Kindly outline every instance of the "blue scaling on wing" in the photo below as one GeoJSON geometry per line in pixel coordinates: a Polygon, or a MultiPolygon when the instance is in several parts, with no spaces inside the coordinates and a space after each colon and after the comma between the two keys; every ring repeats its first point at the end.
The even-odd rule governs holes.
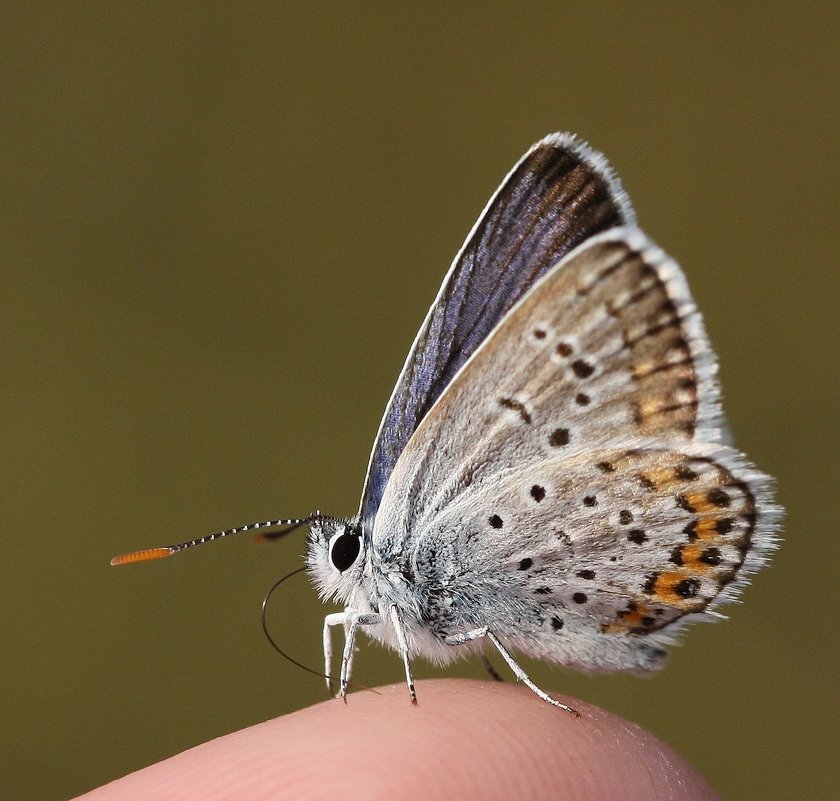
{"type": "Polygon", "coordinates": [[[367,537],[391,472],[410,437],[451,380],[509,310],[550,267],[581,242],[602,231],[635,221],[632,208],[604,157],[570,134],[554,134],[538,142],[513,168],[489,202],[454,261],[412,347],[385,412],[373,447],[360,512],[367,537]]]}

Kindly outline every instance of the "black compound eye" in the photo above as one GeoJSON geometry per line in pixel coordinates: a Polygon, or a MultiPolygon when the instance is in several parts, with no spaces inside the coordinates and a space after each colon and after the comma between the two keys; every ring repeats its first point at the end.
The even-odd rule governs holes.
{"type": "Polygon", "coordinates": [[[358,534],[350,531],[346,531],[330,541],[329,552],[330,560],[335,568],[340,572],[344,572],[354,564],[361,550],[361,539],[358,534]]]}

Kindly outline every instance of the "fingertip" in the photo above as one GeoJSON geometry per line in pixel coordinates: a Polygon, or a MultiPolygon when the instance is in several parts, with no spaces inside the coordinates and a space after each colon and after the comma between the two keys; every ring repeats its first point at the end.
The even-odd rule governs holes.
{"type": "Polygon", "coordinates": [[[573,699],[561,699],[582,713],[581,720],[541,701],[519,685],[460,680],[437,680],[418,683],[416,705],[410,703],[404,684],[379,688],[379,694],[356,692],[346,705],[330,700],[210,742],[120,780],[85,797],[88,801],[163,796],[214,801],[243,798],[306,799],[330,795],[346,801],[384,797],[422,798],[426,801],[455,797],[497,800],[540,799],[587,801],[649,801],[653,798],[711,801],[718,798],[701,776],[678,754],[638,726],[598,708],[573,699]]]}

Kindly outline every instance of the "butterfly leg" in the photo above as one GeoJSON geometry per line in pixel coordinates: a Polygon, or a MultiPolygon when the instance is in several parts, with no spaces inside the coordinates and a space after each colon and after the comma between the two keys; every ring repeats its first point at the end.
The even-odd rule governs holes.
{"type": "Polygon", "coordinates": [[[518,679],[521,681],[541,699],[579,718],[580,714],[575,710],[551,697],[536,685],[529,677],[496,635],[488,627],[487,626],[461,634],[451,636],[446,638],[446,643],[452,645],[464,644],[485,637],[490,640],[518,679]]]}
{"type": "Polygon", "coordinates": [[[417,703],[415,687],[410,663],[408,647],[403,624],[396,604],[391,604],[389,610],[390,619],[394,629],[399,649],[403,662],[407,685],[412,705],[417,703]]]}
{"type": "Polygon", "coordinates": [[[331,631],[332,626],[346,625],[347,615],[344,611],[340,613],[332,613],[325,616],[323,627],[324,672],[326,679],[326,685],[331,696],[333,694],[332,675],[332,663],[333,653],[331,631]]]}
{"type": "MultiPolygon", "coordinates": [[[[353,636],[353,644],[351,649],[350,649],[348,661],[346,663],[346,667],[344,667],[344,658],[342,658],[342,664],[347,680],[348,685],[350,683],[356,655],[358,649],[355,643],[355,630],[353,636]]],[[[352,613],[345,616],[343,630],[344,628],[345,645],[350,634],[350,628],[352,620],[352,613]]]]}
{"type": "Polygon", "coordinates": [[[380,624],[382,619],[378,613],[368,613],[344,612],[345,618],[343,622],[347,624],[345,644],[342,659],[338,697],[346,699],[347,689],[351,678],[352,666],[356,635],[360,626],[380,624]]]}

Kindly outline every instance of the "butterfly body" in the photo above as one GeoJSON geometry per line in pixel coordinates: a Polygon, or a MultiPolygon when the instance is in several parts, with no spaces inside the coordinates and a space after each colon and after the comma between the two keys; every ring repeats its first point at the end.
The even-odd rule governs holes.
{"type": "MultiPolygon", "coordinates": [[[[345,627],[357,613],[370,615],[366,632],[402,652],[410,685],[409,656],[445,663],[491,641],[516,671],[508,648],[581,670],[646,672],[662,666],[668,646],[689,621],[718,619],[717,605],[732,599],[775,547],[774,531],[781,512],[772,502],[771,482],[726,442],[713,351],[680,267],[636,228],[632,207],[602,157],[568,135],[553,135],[536,144],[507,177],[468,237],[418,335],[385,414],[373,452],[359,518],[360,559],[345,576],[331,564],[326,543],[315,530],[309,569],[322,594],[346,602],[345,627]]],[[[352,657],[347,645],[342,673],[345,688],[352,657]]]]}

